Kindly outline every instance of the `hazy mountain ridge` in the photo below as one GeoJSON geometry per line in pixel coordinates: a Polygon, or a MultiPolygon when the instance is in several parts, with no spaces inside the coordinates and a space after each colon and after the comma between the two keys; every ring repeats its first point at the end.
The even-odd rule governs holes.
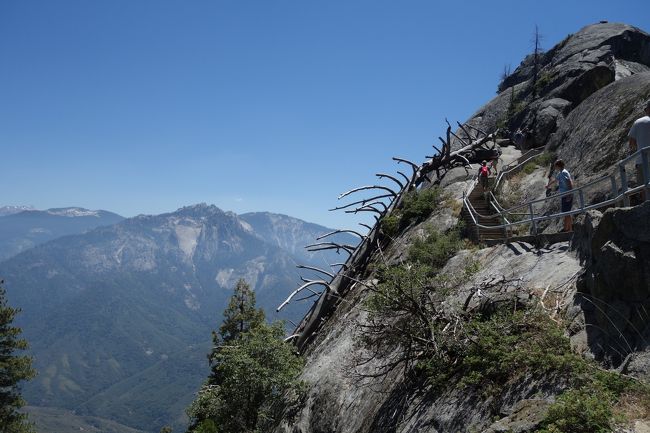
{"type": "Polygon", "coordinates": [[[4,206],[0,207],[0,217],[17,213],[29,210],[35,210],[35,208],[31,206],[19,205],[18,206],[14,205],[6,205],[8,206],[4,206]]]}
{"type": "MultiPolygon", "coordinates": [[[[270,242],[287,251],[307,263],[312,263],[322,266],[340,261],[340,257],[348,258],[335,252],[319,253],[308,252],[304,247],[319,241],[315,239],[333,230],[317,224],[311,223],[286,215],[266,212],[241,213],[240,218],[249,224],[254,233],[266,241],[270,242]]],[[[322,240],[320,242],[332,241],[344,244],[356,245],[359,241],[359,237],[346,233],[339,233],[322,240]]]]}
{"type": "Polygon", "coordinates": [[[78,207],[58,208],[39,210],[22,206],[6,206],[0,209],[0,260],[5,260],[23,251],[62,236],[83,233],[100,226],[112,225],[123,220],[123,217],[115,213],[103,210],[90,210],[78,207]]]}
{"type": "MultiPolygon", "coordinates": [[[[271,312],[297,283],[296,258],[273,243],[267,242],[252,226],[232,212],[225,212],[215,206],[199,204],[161,215],[142,215],[80,234],[66,236],[34,247],[0,263],[0,274],[6,280],[10,303],[24,309],[18,321],[30,343],[40,375],[26,386],[25,395],[31,405],[67,408],[83,415],[97,416],[149,431],[169,422],[181,427],[183,411],[207,373],[206,355],[212,330],[218,326],[219,317],[237,279],[243,277],[256,289],[259,305],[271,312]]],[[[282,228],[291,231],[298,240],[330,230],[313,224],[309,235],[302,236],[288,223],[294,220],[299,227],[308,224],[287,216],[282,228]]],[[[288,317],[299,318],[307,304],[288,308],[288,317]]]]}

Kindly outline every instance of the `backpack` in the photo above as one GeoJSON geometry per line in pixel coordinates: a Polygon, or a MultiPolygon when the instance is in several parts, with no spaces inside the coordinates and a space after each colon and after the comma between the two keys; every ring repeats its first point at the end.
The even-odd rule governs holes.
{"type": "Polygon", "coordinates": [[[481,166],[479,171],[480,175],[480,176],[487,177],[489,174],[489,168],[486,166],[481,166]]]}

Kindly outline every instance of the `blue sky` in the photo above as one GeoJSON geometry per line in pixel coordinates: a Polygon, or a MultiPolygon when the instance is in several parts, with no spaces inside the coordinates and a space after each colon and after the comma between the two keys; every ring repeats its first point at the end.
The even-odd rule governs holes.
{"type": "Polygon", "coordinates": [[[481,1],[283,0],[233,1],[95,0],[3,0],[0,4],[0,145],[2,153],[0,205],[28,203],[38,208],[73,206],[111,210],[126,216],[172,211],[181,206],[204,201],[235,212],[274,211],[335,227],[353,226],[359,218],[326,211],[337,204],[336,195],[350,188],[372,182],[375,172],[396,170],[390,156],[402,156],[421,162],[444,131],[444,118],[463,121],[493,96],[505,64],[514,69],[531,49],[532,30],[538,24],[546,49],[585,25],[602,20],[625,22],[650,31],[650,8],[642,1],[543,1],[481,1]]]}

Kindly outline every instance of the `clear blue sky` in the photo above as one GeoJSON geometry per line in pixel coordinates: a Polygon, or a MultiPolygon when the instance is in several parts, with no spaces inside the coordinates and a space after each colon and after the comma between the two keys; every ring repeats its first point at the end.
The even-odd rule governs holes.
{"type": "Polygon", "coordinates": [[[373,181],[374,172],[395,170],[390,158],[394,155],[421,161],[444,130],[444,118],[464,120],[493,96],[504,65],[511,63],[513,70],[531,49],[530,36],[537,23],[547,48],[583,26],[603,19],[628,23],[650,30],[650,8],[646,1],[508,1],[256,0],[207,1],[119,0],[1,0],[0,5],[0,204],[30,204],[40,208],[72,206],[111,210],[127,216],[170,211],[191,203],[206,202],[234,212],[261,211],[279,212],[331,226],[351,226],[358,219],[327,211],[341,191],[373,181]]]}

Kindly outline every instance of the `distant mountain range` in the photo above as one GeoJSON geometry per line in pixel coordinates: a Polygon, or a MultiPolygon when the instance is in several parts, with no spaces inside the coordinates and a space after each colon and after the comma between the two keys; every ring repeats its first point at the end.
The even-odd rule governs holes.
{"type": "Polygon", "coordinates": [[[111,225],[123,220],[123,217],[111,212],[100,210],[96,211],[75,207],[39,210],[23,206],[5,206],[0,209],[0,261],[6,259],[35,246],[62,236],[82,233],[100,226],[111,225]]]}
{"type": "MultiPolygon", "coordinates": [[[[181,208],[173,213],[124,219],[115,214],[86,215],[84,210],[22,212],[0,218],[0,232],[6,229],[5,221],[15,224],[12,216],[26,222],[34,214],[39,227],[51,217],[82,221],[78,218],[121,219],[116,224],[98,227],[83,233],[61,237],[26,250],[0,263],[0,275],[5,279],[10,303],[23,309],[18,321],[31,345],[39,375],[25,386],[25,396],[32,406],[64,408],[81,415],[101,417],[138,429],[155,432],[164,424],[172,424],[179,428],[185,423],[183,412],[207,374],[207,360],[211,331],[221,322],[221,314],[237,280],[244,277],[256,290],[259,305],[271,312],[299,282],[295,263],[307,263],[341,261],[341,256],[317,257],[303,252],[305,245],[330,229],[283,215],[264,213],[238,215],[204,204],[181,208]]],[[[288,317],[298,319],[309,305],[295,305],[287,310],[288,317]]],[[[344,235],[338,238],[343,243],[356,243],[355,237],[344,235]]],[[[22,232],[31,232],[26,223],[22,232]]]]}
{"type": "Polygon", "coordinates": [[[13,214],[28,210],[35,210],[34,207],[30,206],[13,206],[9,205],[11,206],[1,206],[0,209],[0,216],[4,216],[13,214]]]}

